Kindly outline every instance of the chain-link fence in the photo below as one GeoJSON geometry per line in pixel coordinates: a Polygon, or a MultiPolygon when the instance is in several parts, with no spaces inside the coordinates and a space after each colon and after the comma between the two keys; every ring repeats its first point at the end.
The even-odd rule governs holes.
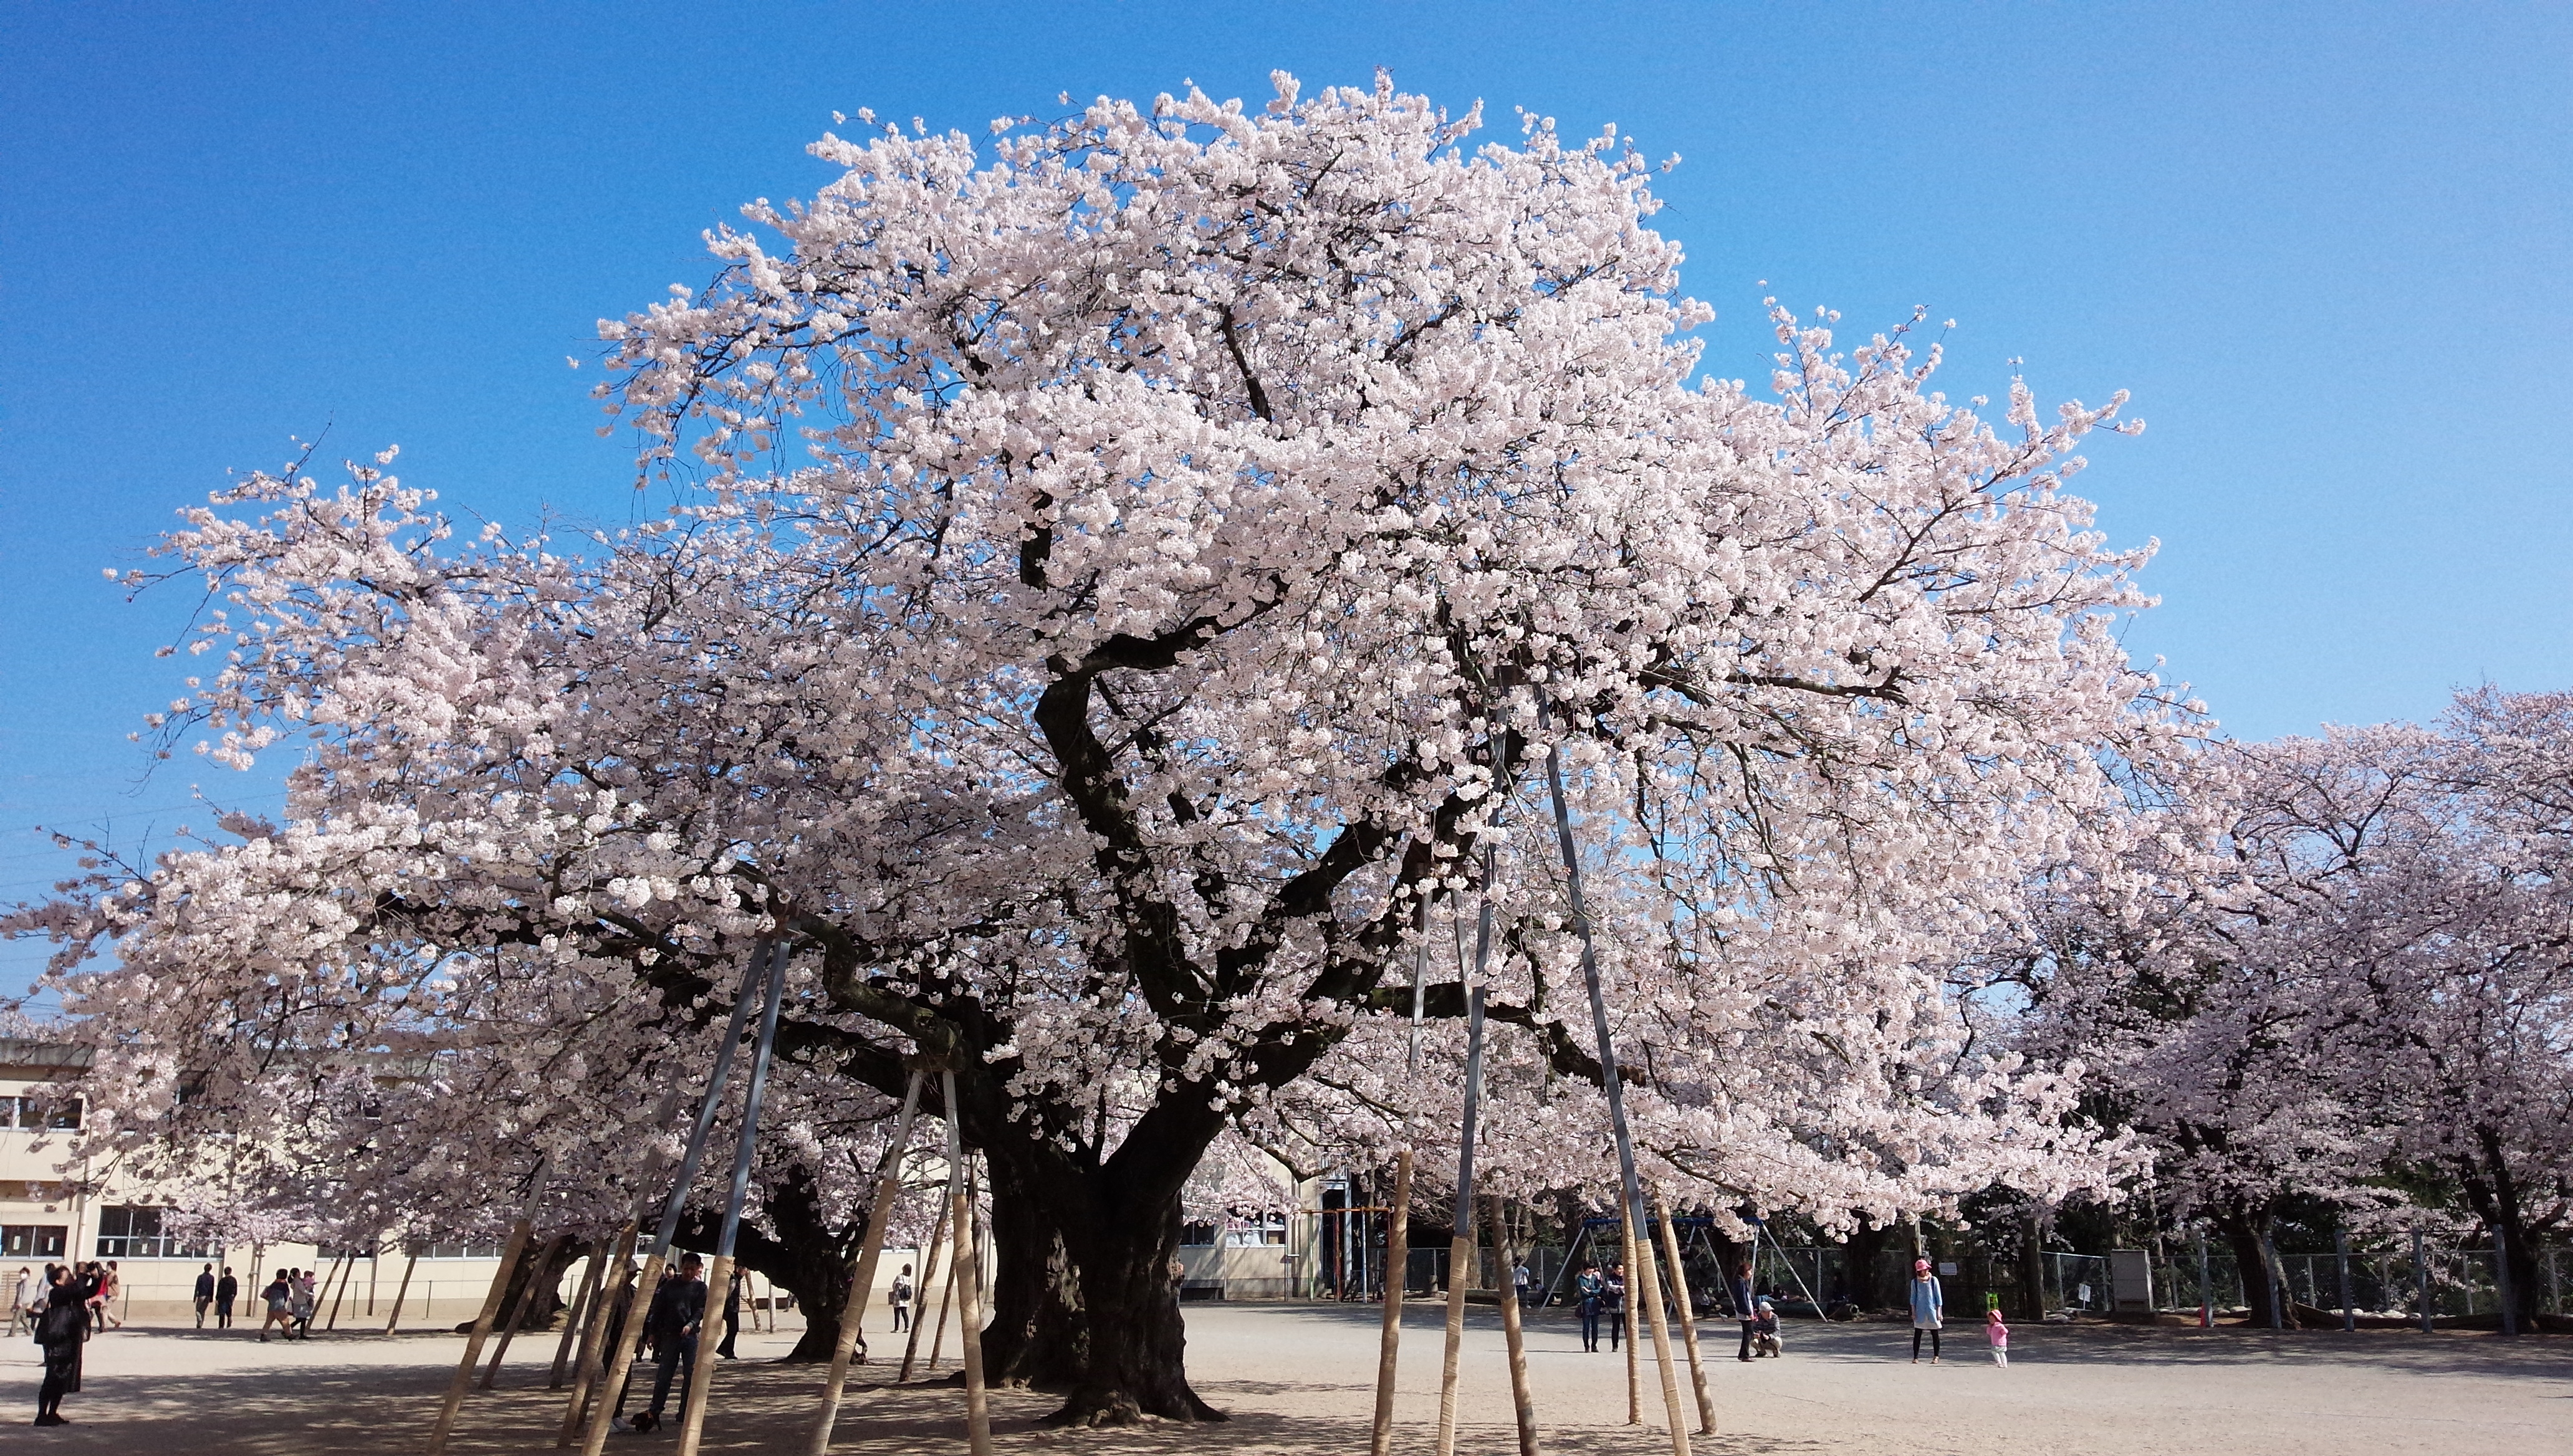
{"type": "MultiPolygon", "coordinates": [[[[2352,1242],[2345,1256],[2337,1251],[2277,1252],[2282,1297],[2293,1305],[2336,1313],[2345,1306],[2355,1315],[2372,1318],[2465,1317],[2494,1314],[2500,1307],[2500,1275],[2495,1250],[2488,1245],[2462,1246],[2424,1242],[2418,1260],[2408,1238],[2384,1242],[2352,1242]]],[[[2235,1255],[2209,1247],[2202,1262],[2186,1248],[2154,1266],[2155,1304],[2162,1310],[2187,1312],[2207,1305],[2219,1312],[2242,1311],[2253,1304],[2235,1255]]],[[[2573,1252],[2548,1245],[2537,1249],[2538,1286],[2530,1294],[2539,1313],[2572,1315],[2565,1288],[2567,1274],[2573,1274],[2573,1252]]]]}

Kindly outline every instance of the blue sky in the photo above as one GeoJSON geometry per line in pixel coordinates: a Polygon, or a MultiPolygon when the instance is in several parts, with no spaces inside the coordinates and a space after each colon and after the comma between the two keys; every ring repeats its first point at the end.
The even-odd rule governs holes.
{"type": "MultiPolygon", "coordinates": [[[[1450,107],[1530,108],[1582,133],[1614,121],[1652,155],[1681,154],[1660,225],[1688,246],[1687,290],[1717,307],[1708,366],[1757,379],[1768,367],[1759,298],[1840,309],[1850,330],[1898,323],[1916,303],[1952,319],[1949,393],[1998,392],[2017,358],[2042,396],[2133,394],[2147,433],[2099,443],[2081,483],[2116,541],[2164,543],[2146,581],[2165,601],[2129,631],[2246,737],[2437,712],[2454,685],[2573,686],[2563,345],[2573,337],[2573,7],[2176,4],[984,5],[112,4],[14,3],[0,9],[0,901],[37,893],[61,862],[29,828],[41,821],[148,845],[191,819],[194,792],[254,808],[275,802],[273,772],[241,777],[186,758],[152,771],[124,735],[177,690],[177,666],[151,657],[194,604],[179,592],[130,604],[100,579],[233,469],[282,464],[300,434],[336,461],[400,442],[402,475],[458,508],[526,527],[544,516],[618,522],[641,510],[623,446],[593,437],[593,323],[707,275],[698,236],[752,198],[804,195],[829,175],[802,151],[837,108],[964,128],[1074,98],[1180,89],[1265,98],[1272,67],[1317,84],[1366,82],[1377,65],[1450,107]]],[[[0,989],[24,983],[35,948],[0,948],[0,989]]]]}

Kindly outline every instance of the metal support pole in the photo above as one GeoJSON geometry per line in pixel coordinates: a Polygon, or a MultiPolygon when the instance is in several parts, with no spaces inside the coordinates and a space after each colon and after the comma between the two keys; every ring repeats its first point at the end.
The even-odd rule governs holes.
{"type": "Polygon", "coordinates": [[[808,1447],[808,1456],[827,1456],[853,1356],[896,1199],[900,1190],[900,1159],[909,1141],[926,1076],[917,1069],[910,1074],[895,1130],[879,1163],[866,1235],[841,1317],[821,1408],[808,1447]]]}
{"type": "MultiPolygon", "coordinates": [[[[699,1166],[706,1138],[717,1111],[751,1004],[761,989],[770,944],[764,939],[754,945],[674,1182],[666,1201],[651,1249],[637,1277],[635,1300],[646,1314],[699,1166]]],[[[646,1318],[629,1316],[606,1365],[582,1443],[583,1456],[601,1456],[616,1404],[608,1393],[622,1388],[642,1340],[646,1318]]]]}
{"type": "MultiPolygon", "coordinates": [[[[677,1446],[678,1456],[697,1456],[718,1358],[714,1325],[725,1317],[739,1226],[756,1149],[758,1127],[780,1013],[789,955],[783,943],[772,943],[759,1031],[745,1092],[724,1216],[708,1277],[706,1306],[700,1321],[694,1371],[687,1390],[677,1446]]],[[[725,1339],[734,1333],[726,1322],[725,1339]]]]}
{"type": "MultiPolygon", "coordinates": [[[[1584,903],[1578,857],[1572,836],[1561,768],[1563,748],[1559,742],[1549,746],[1547,770],[1560,852],[1566,868],[1567,899],[1582,949],[1581,960],[1591,1012],[1603,1092],[1608,1104],[1619,1163],[1623,1201],[1630,1231],[1643,1220],[1642,1196],[1596,955],[1593,928],[1584,903]]],[[[1673,1418],[1670,1433],[1673,1456],[1689,1456],[1688,1435],[1684,1421],[1673,1418]]],[[[1542,694],[1538,698],[1541,723],[1548,711],[1548,702],[1542,694]]],[[[1671,1402],[1676,1407],[1675,1382],[1671,1402]]]]}

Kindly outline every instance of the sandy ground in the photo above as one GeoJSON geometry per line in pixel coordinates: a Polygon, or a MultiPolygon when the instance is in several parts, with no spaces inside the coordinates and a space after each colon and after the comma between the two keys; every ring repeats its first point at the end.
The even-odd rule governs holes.
{"type": "MultiPolygon", "coordinates": [[[[1940,1453],[2573,1453],[2573,1338],[2121,1328],[2019,1328],[2009,1369],[1991,1366],[1976,1330],[1961,1330],[1945,1365],[1911,1365],[1897,1325],[1816,1327],[1789,1323],[1787,1358],[1738,1364],[1723,1327],[1708,1325],[1709,1370],[1723,1434],[1696,1441],[1698,1452],[1936,1456],[1940,1453]]],[[[183,1330],[121,1330],[91,1341],[84,1390],[65,1405],[75,1425],[0,1436],[0,1449],[181,1456],[318,1456],[419,1448],[461,1347],[460,1336],[323,1335],[296,1345],[183,1330]]],[[[1372,1311],[1314,1305],[1190,1306],[1191,1369],[1199,1390],[1235,1416],[1228,1424],[1061,1434],[1036,1426],[1052,1402],[1024,1392],[994,1395],[998,1451],[1333,1456],[1365,1450],[1375,1332],[1372,1311]]],[[[1626,1427],[1623,1357],[1583,1354],[1570,1323],[1548,1318],[1531,1329],[1531,1371],[1549,1453],[1667,1452],[1650,1346],[1640,1366],[1647,1426],[1626,1427]]],[[[792,1333],[743,1336],[744,1360],[722,1367],[704,1449],[710,1452],[798,1451],[820,1380],[814,1368],[772,1365],[792,1333]]],[[[450,1450],[460,1456],[549,1452],[562,1398],[544,1388],[553,1339],[518,1341],[493,1392],[472,1397],[450,1450]]],[[[839,1452],[964,1451],[961,1391],[921,1385],[858,1390],[840,1425],[839,1452]]],[[[1476,1310],[1464,1344],[1462,1452],[1515,1452],[1499,1330],[1490,1310],[1476,1310]]],[[[1440,1354],[1439,1309],[1421,1303],[1406,1318],[1396,1450],[1429,1451],[1440,1354]]],[[[16,1336],[0,1346],[0,1380],[17,1422],[32,1417],[37,1370],[33,1343],[16,1336]]],[[[670,1435],[614,1437],[611,1451],[649,1451],[675,1444],[670,1435]]]]}

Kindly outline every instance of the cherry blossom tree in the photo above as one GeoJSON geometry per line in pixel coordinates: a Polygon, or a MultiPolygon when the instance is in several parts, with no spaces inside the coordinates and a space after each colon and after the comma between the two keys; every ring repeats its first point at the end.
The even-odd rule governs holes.
{"type": "Polygon", "coordinates": [[[2103,1175],[2059,1075],[1978,1045],[1939,978],[1954,939],[2016,914],[2028,877],[2125,812],[2104,762],[2171,732],[2158,686],[2125,659],[2110,619],[2143,599],[2064,481],[2119,402],[2045,419],[2016,385],[2001,430],[1930,388],[1937,358],[1899,333],[1835,354],[1828,323],[1781,316],[1773,392],[1698,374],[1676,246],[1650,229],[1649,167],[1611,132],[1577,143],[1530,117],[1515,147],[1386,84],[1304,98],[1285,76],[1265,111],[1200,96],[1095,104],[1056,124],[1000,122],[990,143],[896,128],[815,147],[843,176],[712,241],[721,277],[607,328],[622,370],[608,401],[642,429],[647,467],[686,476],[695,504],[616,536],[456,540],[428,497],[367,466],[334,492],[295,472],[238,485],[169,542],[217,596],[194,647],[217,663],[171,722],[232,764],[306,736],[285,815],[20,918],[64,938],[64,983],[103,1043],[112,1132],[174,1104],[180,1087],[252,1086],[288,1052],[312,1069],[473,1048],[500,1093],[427,1110],[457,1150],[621,1186],[654,1092],[695,1066],[754,940],[781,936],[794,954],[781,1053],[793,1066],[894,1096],[923,1057],[957,1070],[956,1117],[991,1169],[998,1376],[1061,1386],[1066,1422],[1200,1416],[1168,1268],[1192,1177],[1228,1128],[1278,1135],[1310,1087],[1345,1100],[1307,1122],[1327,1142],[1383,1107],[1436,1113],[1453,1070],[1389,1086],[1423,934],[1445,945],[1492,849],[1504,947],[1493,968],[1503,1186],[1601,1162],[1570,930],[1536,817],[1531,767],[1561,754],[1589,837],[1603,960],[1660,1174],[1727,1199],[1889,1213],[2007,1178],[2053,1188],[2103,1175]]]}
{"type": "MultiPolygon", "coordinates": [[[[2038,1007],[2025,1043],[2045,1057],[2082,1059],[2094,1097],[2151,1144],[2160,1193],[2179,1214],[2207,1214],[2227,1235],[2243,1269],[2262,1267],[2270,1225],[2298,1205],[2319,1205],[2344,1226],[2454,1225],[2500,1231],[2523,1318],[2537,1300],[2535,1240],[2573,1214],[2573,1144],[2564,1132],[2573,1097],[2573,935],[2555,809],[2573,775],[2562,695],[2466,694],[2440,731],[2395,724],[2261,744],[2218,743],[2169,764],[2163,801],[2144,816],[2118,872],[2057,889],[2020,966],[2038,1007]]],[[[2269,1317],[2267,1280],[2249,1280],[2255,1319],[2269,1317]]]]}

